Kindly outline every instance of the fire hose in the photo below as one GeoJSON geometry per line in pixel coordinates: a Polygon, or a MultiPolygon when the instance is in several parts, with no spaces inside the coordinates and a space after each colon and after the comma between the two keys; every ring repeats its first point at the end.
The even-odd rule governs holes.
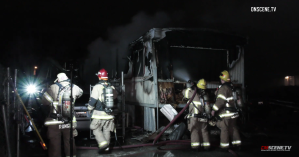
{"type": "MultiPolygon", "coordinates": [[[[171,145],[178,145],[176,144],[183,145],[190,145],[190,140],[177,140],[165,141],[157,143],[156,142],[161,136],[176,120],[187,108],[193,100],[196,94],[197,88],[195,88],[194,94],[192,96],[189,101],[186,105],[178,114],[161,132],[157,135],[153,142],[153,143],[142,144],[132,145],[116,147],[113,147],[113,149],[117,149],[132,148],[140,147],[151,146],[156,146],[161,145],[163,146],[168,144],[171,145]]],[[[99,149],[96,147],[75,147],[78,149],[99,149]]],[[[236,157],[237,157],[237,154],[233,151],[231,149],[227,150],[236,157]]],[[[164,149],[159,149],[162,150],[166,150],[164,149]]]]}

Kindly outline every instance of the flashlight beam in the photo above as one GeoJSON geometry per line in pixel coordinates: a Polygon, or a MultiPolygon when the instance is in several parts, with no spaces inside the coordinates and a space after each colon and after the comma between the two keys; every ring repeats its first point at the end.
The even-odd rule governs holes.
{"type": "Polygon", "coordinates": [[[27,87],[27,92],[30,94],[32,94],[36,92],[37,90],[36,91],[36,86],[32,84],[28,86],[27,87]]]}
{"type": "Polygon", "coordinates": [[[26,113],[29,118],[30,122],[31,121],[33,128],[34,126],[35,131],[37,134],[41,142],[41,144],[44,150],[48,149],[47,148],[46,145],[43,140],[36,127],[32,119],[25,106],[20,96],[19,95],[19,94],[15,87],[13,81],[12,83],[12,78],[9,79],[9,80],[11,84],[13,87],[15,93],[22,105],[26,113]]]}

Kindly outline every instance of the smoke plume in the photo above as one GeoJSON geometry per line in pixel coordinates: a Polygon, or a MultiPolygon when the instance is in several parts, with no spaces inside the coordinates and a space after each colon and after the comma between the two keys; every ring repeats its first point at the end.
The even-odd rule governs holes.
{"type": "Polygon", "coordinates": [[[108,72],[110,77],[115,74],[117,69],[118,77],[120,77],[121,70],[122,71],[126,72],[124,67],[128,64],[128,59],[122,59],[127,57],[131,53],[128,50],[128,45],[135,40],[152,28],[167,27],[170,21],[170,16],[163,12],[157,12],[153,17],[143,12],[140,12],[132,18],[131,23],[129,24],[108,29],[108,39],[106,40],[99,38],[94,41],[88,46],[89,56],[85,63],[84,69],[85,75],[84,75],[90,84],[90,78],[95,78],[92,83],[96,83],[97,79],[94,74],[102,68],[105,68],[108,72]]]}

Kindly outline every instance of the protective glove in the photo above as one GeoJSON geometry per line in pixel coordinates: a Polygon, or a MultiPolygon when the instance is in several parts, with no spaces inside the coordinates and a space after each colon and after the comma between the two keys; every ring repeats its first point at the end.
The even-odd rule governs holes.
{"type": "Polygon", "coordinates": [[[75,129],[73,129],[73,137],[79,136],[78,135],[78,131],[75,129]]]}

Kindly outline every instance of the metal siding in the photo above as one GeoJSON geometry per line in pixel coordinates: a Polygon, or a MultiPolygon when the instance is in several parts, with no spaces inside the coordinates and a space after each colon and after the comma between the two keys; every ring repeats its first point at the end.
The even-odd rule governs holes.
{"type": "Polygon", "coordinates": [[[245,88],[244,79],[245,81],[244,76],[244,51],[242,47],[239,47],[239,55],[237,60],[232,62],[233,63],[229,65],[230,71],[229,69],[231,80],[234,84],[242,84],[242,88],[244,89],[245,88]]]}
{"type": "Polygon", "coordinates": [[[209,82],[211,83],[207,82],[206,87],[208,89],[214,89],[219,87],[220,85],[220,83],[216,82],[218,83],[214,82],[209,82]]]}
{"type": "Polygon", "coordinates": [[[143,85],[142,84],[144,83],[140,82],[135,82],[135,90],[136,94],[135,92],[136,98],[136,102],[138,102],[142,103],[143,101],[143,95],[144,97],[143,89],[143,85]]]}
{"type": "Polygon", "coordinates": [[[152,132],[156,131],[155,126],[156,126],[155,119],[155,109],[153,108],[148,107],[144,107],[144,129],[148,131],[152,131],[152,132]]]}
{"type": "Polygon", "coordinates": [[[150,40],[152,47],[152,52],[153,56],[151,57],[153,58],[152,63],[152,69],[151,67],[152,71],[154,84],[155,102],[156,108],[156,112],[157,118],[153,117],[153,120],[157,119],[156,126],[151,129],[155,130],[159,128],[159,108],[158,91],[158,83],[157,70],[156,53],[155,45],[152,40],[150,40]]]}
{"type": "Polygon", "coordinates": [[[144,94],[143,103],[152,104],[154,105],[155,103],[155,98],[154,85],[153,81],[151,81],[147,80],[149,81],[144,81],[143,84],[143,92],[144,94]]]}

